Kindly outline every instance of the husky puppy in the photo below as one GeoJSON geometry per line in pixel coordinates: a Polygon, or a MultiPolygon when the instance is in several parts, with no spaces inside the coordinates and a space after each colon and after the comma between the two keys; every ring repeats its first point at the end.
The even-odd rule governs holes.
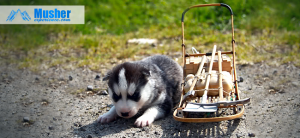
{"type": "Polygon", "coordinates": [[[107,74],[102,80],[108,80],[108,91],[114,105],[110,110],[110,111],[98,117],[97,122],[102,123],[106,123],[110,122],[114,120],[119,116],[125,118],[130,118],[134,116],[138,113],[143,113],[135,122],[135,126],[140,127],[149,126],[153,121],[163,117],[167,115],[171,111],[173,106],[178,103],[181,93],[181,82],[183,77],[183,73],[182,69],[179,64],[174,61],[166,56],[156,55],[144,59],[140,61],[131,62],[127,62],[120,64],[116,66],[110,71],[107,74]]]}

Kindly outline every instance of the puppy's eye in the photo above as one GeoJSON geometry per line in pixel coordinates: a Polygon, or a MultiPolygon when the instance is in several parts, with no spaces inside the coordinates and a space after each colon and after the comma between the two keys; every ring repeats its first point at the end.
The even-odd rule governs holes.
{"type": "Polygon", "coordinates": [[[131,95],[128,94],[127,97],[128,99],[138,102],[140,99],[140,91],[137,90],[131,95]]]}
{"type": "Polygon", "coordinates": [[[122,94],[118,95],[117,94],[113,92],[112,98],[114,101],[115,102],[119,102],[117,101],[121,99],[121,95],[122,94]]]}

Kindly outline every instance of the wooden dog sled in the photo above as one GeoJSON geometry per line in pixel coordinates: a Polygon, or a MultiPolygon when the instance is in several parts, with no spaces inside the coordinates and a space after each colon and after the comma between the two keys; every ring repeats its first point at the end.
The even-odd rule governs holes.
{"type": "Polygon", "coordinates": [[[180,102],[178,108],[174,110],[173,116],[175,120],[183,122],[217,122],[225,120],[230,120],[240,118],[243,114],[245,109],[243,104],[250,102],[250,98],[241,100],[239,93],[236,73],[235,56],[235,48],[233,20],[233,13],[231,8],[227,4],[220,3],[216,4],[209,4],[197,5],[187,8],[182,14],[182,48],[184,76],[184,84],[182,87],[182,92],[180,102]],[[228,8],[231,14],[232,34],[232,51],[220,52],[222,51],[216,51],[216,47],[215,45],[211,53],[186,54],[186,46],[184,42],[184,16],[187,11],[193,8],[200,7],[204,7],[208,6],[222,6],[228,8]],[[232,59],[228,56],[231,55],[232,59]]]}

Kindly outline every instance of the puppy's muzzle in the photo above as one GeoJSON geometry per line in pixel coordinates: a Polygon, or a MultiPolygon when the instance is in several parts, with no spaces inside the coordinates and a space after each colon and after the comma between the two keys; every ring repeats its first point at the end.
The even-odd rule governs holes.
{"type": "Polygon", "coordinates": [[[129,112],[123,112],[120,114],[124,117],[128,117],[129,116],[129,112]]]}

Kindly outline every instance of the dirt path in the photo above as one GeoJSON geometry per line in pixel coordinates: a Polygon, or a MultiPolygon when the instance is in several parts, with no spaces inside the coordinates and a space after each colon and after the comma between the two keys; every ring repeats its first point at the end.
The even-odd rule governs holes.
{"type": "Polygon", "coordinates": [[[227,121],[216,123],[184,123],[178,122],[173,119],[171,114],[165,118],[154,122],[153,126],[142,128],[137,128],[133,126],[135,119],[119,119],[109,124],[98,124],[94,122],[99,114],[105,113],[112,106],[108,96],[101,93],[101,89],[106,89],[106,84],[101,81],[105,69],[100,72],[95,72],[91,71],[87,68],[79,68],[71,71],[67,71],[60,68],[53,68],[36,73],[33,73],[27,70],[21,70],[17,69],[13,66],[1,66],[0,87],[0,137],[22,137],[26,138],[31,137],[135,137],[248,137],[252,136],[259,137],[300,137],[300,69],[288,64],[274,67],[262,63],[253,65],[238,65],[238,76],[244,80],[239,83],[242,98],[251,97],[251,103],[246,106],[245,114],[242,119],[227,121]],[[90,85],[99,88],[99,92],[88,92],[84,90],[90,85]],[[95,79],[96,75],[100,75],[100,80],[95,79]]]}

